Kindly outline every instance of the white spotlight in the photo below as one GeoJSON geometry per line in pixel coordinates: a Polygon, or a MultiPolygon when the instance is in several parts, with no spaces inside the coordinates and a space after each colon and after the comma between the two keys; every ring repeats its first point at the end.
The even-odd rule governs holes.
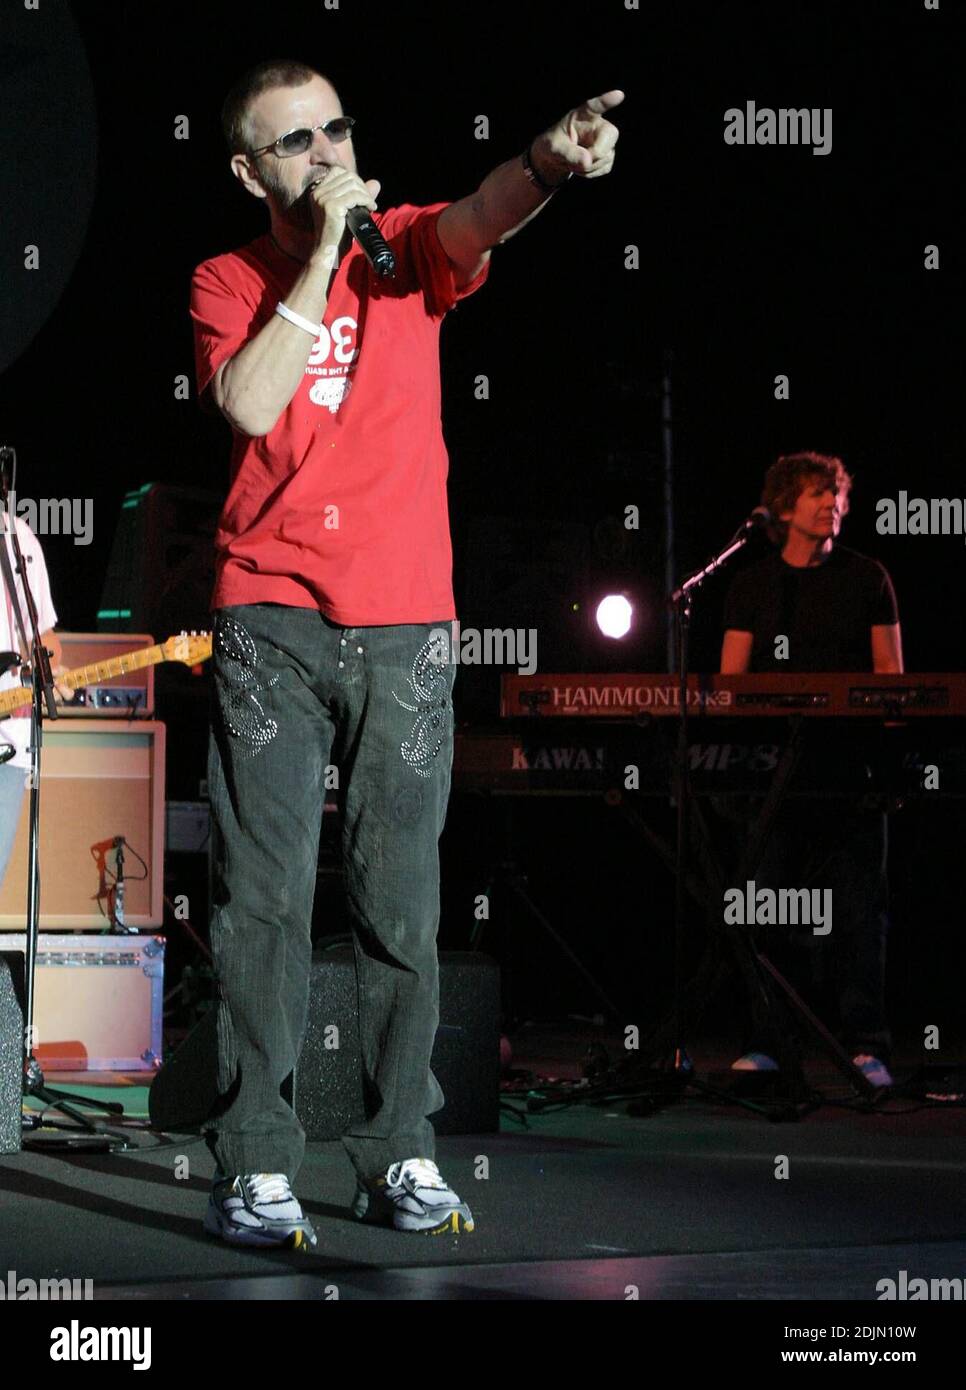
{"type": "Polygon", "coordinates": [[[599,604],[596,611],[596,619],[601,632],[606,636],[617,639],[625,636],[631,628],[633,613],[632,605],[623,594],[607,595],[599,604]]]}

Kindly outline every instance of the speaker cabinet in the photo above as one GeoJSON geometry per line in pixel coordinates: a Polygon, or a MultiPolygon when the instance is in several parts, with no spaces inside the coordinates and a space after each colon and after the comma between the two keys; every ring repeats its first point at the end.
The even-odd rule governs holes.
{"type": "MultiPolygon", "coordinates": [[[[499,1129],[500,1038],[499,1033],[500,981],[497,963],[481,954],[452,952],[440,955],[440,1019],[431,1065],[446,1097],[445,1107],[431,1118],[437,1134],[491,1133],[499,1129]]],[[[282,1087],[282,1094],[292,1104],[309,1140],[335,1140],[364,1115],[354,956],[351,945],[314,953],[312,964],[308,1028],[296,1071],[282,1087]],[[338,1027],[338,1048],[325,1046],[332,1037],[331,1025],[338,1027]]],[[[152,1125],[160,1129],[187,1131],[199,1128],[217,1103],[216,1068],[217,1012],[212,1007],[152,1083],[149,1102],[152,1125]]]]}
{"type": "Polygon", "coordinates": [[[17,1153],[21,1147],[21,1112],[23,1081],[24,987],[24,956],[19,952],[0,951],[0,1154],[17,1153]]]}
{"type": "MultiPolygon", "coordinates": [[[[40,813],[41,929],[103,929],[108,923],[107,887],[112,881],[115,859],[114,848],[101,848],[117,836],[124,836],[125,920],[129,926],[142,930],[162,925],[165,780],[165,725],[154,721],[133,722],[121,728],[109,722],[56,720],[44,723],[40,813]]],[[[24,795],[16,839],[0,893],[0,931],[24,931],[26,919],[29,790],[24,795]]]]}
{"type": "MultiPolygon", "coordinates": [[[[446,1097],[444,1108],[431,1118],[437,1134],[488,1133],[499,1129],[500,1034],[499,1029],[500,991],[499,969],[492,959],[476,952],[443,952],[440,957],[440,1019],[430,1065],[446,1097]]],[[[292,1085],[295,1111],[309,1140],[335,1140],[365,1115],[361,1070],[354,954],[351,946],[341,946],[313,955],[308,1029],[292,1085]],[[338,1048],[326,1047],[326,1039],[334,1037],[330,1025],[338,1027],[338,1048]]]]}
{"type": "Polygon", "coordinates": [[[122,503],[106,572],[98,618],[100,630],[116,632],[132,628],[164,635],[187,629],[203,629],[209,625],[215,561],[214,537],[225,494],[156,482],[128,492],[122,503]]]}

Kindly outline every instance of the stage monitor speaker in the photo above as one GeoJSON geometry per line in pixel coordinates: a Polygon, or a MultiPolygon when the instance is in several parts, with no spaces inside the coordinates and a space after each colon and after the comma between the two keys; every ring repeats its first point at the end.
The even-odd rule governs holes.
{"type": "MultiPolygon", "coordinates": [[[[500,1029],[500,983],[498,966],[490,957],[470,952],[443,952],[440,957],[440,1017],[431,1064],[446,1098],[444,1107],[431,1118],[437,1134],[489,1133],[499,1129],[500,1029]]],[[[294,1108],[309,1140],[335,1140],[365,1115],[362,1084],[354,955],[351,945],[318,952],[313,955],[308,1029],[293,1081],[294,1108]],[[338,1029],[338,1047],[331,1046],[334,1024],[338,1029]]]]}
{"type": "MultiPolygon", "coordinates": [[[[499,1129],[500,1036],[499,1031],[500,983],[497,964],[479,953],[442,953],[440,957],[440,1020],[431,1064],[446,1097],[444,1108],[431,1118],[437,1134],[492,1133],[499,1129]]],[[[354,956],[351,945],[314,953],[312,961],[308,1028],[296,1072],[282,1087],[282,1093],[293,1106],[309,1140],[335,1140],[364,1115],[354,956]],[[332,1024],[338,1028],[338,1047],[332,1047],[332,1024]]],[[[186,1132],[200,1127],[217,1102],[216,1067],[217,1011],[213,1006],[159,1073],[152,1084],[149,1103],[153,1127],[186,1132]]]]}
{"type": "Polygon", "coordinates": [[[0,1154],[17,1153],[21,1147],[21,1112],[23,1088],[24,984],[24,956],[18,951],[0,951],[0,1154]]]}
{"type": "MultiPolygon", "coordinates": [[[[128,926],[141,930],[162,925],[165,782],[165,725],[157,721],[134,722],[121,727],[106,721],[45,721],[41,781],[40,834],[41,893],[40,929],[102,929],[109,924],[106,888],[112,880],[116,853],[103,845],[121,834],[125,838],[125,919],[128,926]]],[[[0,931],[25,931],[28,858],[29,791],[24,793],[18,830],[0,893],[0,931]]]]}

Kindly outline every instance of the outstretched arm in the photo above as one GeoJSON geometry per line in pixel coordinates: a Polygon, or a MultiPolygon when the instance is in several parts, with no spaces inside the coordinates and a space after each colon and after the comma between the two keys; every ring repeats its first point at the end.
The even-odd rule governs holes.
{"type": "Polygon", "coordinates": [[[489,258],[491,248],[507,241],[538,214],[554,191],[573,176],[598,179],[612,170],[619,130],[606,117],[606,113],[624,101],[624,93],[617,88],[580,104],[534,140],[530,148],[530,163],[534,179],[529,178],[521,155],[493,169],[475,193],[450,205],[441,213],[437,224],[441,244],[458,271],[457,283],[466,283],[476,276],[489,258]]]}

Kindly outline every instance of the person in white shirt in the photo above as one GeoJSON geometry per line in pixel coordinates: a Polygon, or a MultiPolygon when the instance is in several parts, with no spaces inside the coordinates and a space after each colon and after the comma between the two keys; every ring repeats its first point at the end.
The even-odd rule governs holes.
{"type": "MultiPolygon", "coordinates": [[[[13,716],[0,720],[0,876],[2,883],[15,839],[30,766],[30,701],[13,716]]],[[[17,534],[37,612],[42,641],[50,653],[54,672],[63,670],[60,640],[53,630],[58,618],[51,597],[48,574],[40,543],[27,524],[18,516],[15,520],[17,534]]],[[[23,644],[7,585],[0,574],[0,653],[18,652],[25,659],[29,656],[23,644]]],[[[0,515],[0,544],[6,547],[24,623],[28,621],[22,578],[16,571],[16,563],[10,535],[11,517],[5,512],[0,515]]],[[[6,666],[0,674],[0,692],[23,685],[25,681],[20,666],[6,666]]]]}

